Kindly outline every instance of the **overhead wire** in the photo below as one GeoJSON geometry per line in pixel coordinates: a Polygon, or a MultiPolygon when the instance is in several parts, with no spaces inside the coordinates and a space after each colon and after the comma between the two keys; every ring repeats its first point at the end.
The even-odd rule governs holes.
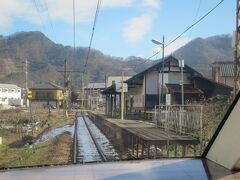
{"type": "Polygon", "coordinates": [[[46,30],[43,19],[41,15],[41,13],[36,1],[37,0],[32,0],[35,7],[37,13],[41,22],[42,27],[43,31],[47,31],[46,30]]]}
{"type": "Polygon", "coordinates": [[[73,52],[75,56],[75,43],[76,37],[75,24],[75,17],[76,19],[75,10],[75,0],[73,0],[73,45],[74,51],[73,52]]]}
{"type": "MultiPolygon", "coordinates": [[[[202,4],[202,0],[199,0],[196,10],[195,17],[194,15],[193,22],[195,22],[199,14],[200,8],[202,4]]],[[[194,29],[191,29],[190,33],[189,31],[189,35],[191,38],[192,30],[194,29]]]]}
{"type": "Polygon", "coordinates": [[[221,0],[220,2],[215,5],[212,9],[205,14],[203,16],[190,26],[174,39],[168,43],[165,47],[167,47],[177,40],[184,34],[192,28],[197,24],[203,20],[205,18],[212,12],[220,5],[226,0],[221,0]]]}
{"type": "MultiPolygon", "coordinates": [[[[195,22],[187,28],[175,38],[163,47],[165,48],[167,47],[176,41],[183,35],[188,31],[191,29],[205,18],[211,13],[226,0],[222,0],[216,4],[213,8],[206,13],[200,18],[195,22]]],[[[152,56],[148,57],[145,61],[140,63],[141,64],[136,65],[135,68],[132,69],[136,69],[138,66],[143,64],[147,62],[152,58],[159,54],[162,51],[157,51],[159,52],[154,53],[152,56]]]]}
{"type": "MultiPolygon", "coordinates": [[[[47,2],[44,0],[42,0],[41,4],[43,4],[41,5],[45,7],[41,7],[45,9],[43,10],[46,11],[47,15],[47,19],[49,20],[47,20],[50,24],[50,28],[52,32],[54,40],[55,40],[56,43],[57,39],[57,38],[54,28],[51,18],[50,13],[49,11],[47,2]]],[[[42,25],[43,30],[46,34],[47,30],[47,29],[45,25],[43,24],[45,24],[43,18],[41,14],[41,10],[36,0],[32,0],[34,5],[37,12],[42,25]]]]}
{"type": "Polygon", "coordinates": [[[49,10],[47,2],[44,0],[43,1],[44,3],[46,8],[47,14],[50,24],[51,30],[53,34],[55,41],[56,42],[57,41],[57,37],[56,32],[54,28],[53,24],[49,10]]]}
{"type": "Polygon", "coordinates": [[[95,30],[96,26],[99,13],[101,5],[101,0],[98,0],[98,1],[95,14],[93,25],[92,31],[89,44],[88,50],[85,63],[84,66],[83,74],[87,73],[86,72],[86,70],[90,54],[92,43],[95,30]]]}
{"type": "Polygon", "coordinates": [[[194,18],[194,22],[198,16],[202,2],[202,0],[199,0],[199,1],[196,13],[194,18]]]}

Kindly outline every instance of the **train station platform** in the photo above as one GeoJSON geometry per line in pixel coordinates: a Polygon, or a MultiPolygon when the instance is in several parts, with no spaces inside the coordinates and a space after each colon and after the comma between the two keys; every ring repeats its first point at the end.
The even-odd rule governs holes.
{"type": "Polygon", "coordinates": [[[90,113],[89,116],[94,122],[105,134],[119,151],[125,153],[130,153],[133,158],[147,158],[170,157],[192,157],[197,155],[197,152],[201,151],[200,143],[199,139],[184,135],[179,135],[173,132],[162,129],[155,126],[155,124],[138,120],[124,120],[108,118],[102,115],[90,113]]]}
{"type": "Polygon", "coordinates": [[[175,133],[158,128],[152,123],[142,121],[138,120],[128,120],[112,119],[106,118],[106,120],[119,127],[127,131],[133,135],[137,136],[142,140],[143,140],[147,142],[153,142],[159,144],[166,144],[167,140],[170,145],[173,144],[191,145],[195,145],[199,144],[199,140],[196,139],[189,136],[179,135],[175,133]]]}

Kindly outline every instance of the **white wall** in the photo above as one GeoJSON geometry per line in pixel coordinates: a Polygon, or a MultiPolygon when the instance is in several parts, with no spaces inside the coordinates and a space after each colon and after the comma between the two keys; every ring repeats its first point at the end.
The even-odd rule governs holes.
{"type": "MultiPolygon", "coordinates": [[[[171,84],[179,84],[181,79],[181,73],[179,72],[169,72],[168,75],[168,83],[171,84]]],[[[183,78],[184,84],[189,84],[191,83],[189,79],[187,78],[191,76],[189,73],[183,73],[183,78]]]]}
{"type": "Polygon", "coordinates": [[[144,103],[144,90],[142,85],[140,86],[140,85],[135,88],[131,88],[128,93],[129,95],[133,97],[133,107],[143,107],[144,103]]]}
{"type": "Polygon", "coordinates": [[[0,87],[0,104],[11,105],[19,105],[19,102],[21,106],[22,105],[21,92],[21,88],[13,87],[9,87],[5,86],[7,87],[0,87]],[[14,103],[15,101],[16,103],[16,104],[14,103]]]}
{"type": "MultiPolygon", "coordinates": [[[[113,81],[115,81],[115,83],[120,83],[122,81],[122,77],[120,76],[109,76],[107,79],[107,87],[110,87],[111,86],[113,81]]],[[[124,76],[123,79],[125,81],[129,79],[131,77],[129,76],[124,76]]]]}
{"type": "MultiPolygon", "coordinates": [[[[163,86],[166,86],[167,83],[169,83],[169,74],[168,73],[164,73],[163,76],[163,86]]],[[[162,75],[160,72],[159,77],[160,77],[159,82],[160,80],[160,86],[162,83],[162,75]]]]}
{"type": "Polygon", "coordinates": [[[140,108],[144,107],[144,105],[145,101],[144,103],[145,98],[144,100],[145,88],[145,75],[142,81],[142,85],[137,85],[133,88],[129,88],[129,90],[127,94],[128,94],[129,99],[129,101],[132,96],[133,99],[133,108],[140,108]]]}
{"type": "Polygon", "coordinates": [[[229,169],[231,169],[235,168],[235,165],[238,164],[240,157],[240,140],[239,142],[240,134],[240,117],[239,119],[240,113],[240,101],[238,101],[232,112],[227,120],[224,125],[213,144],[209,151],[207,155],[207,159],[209,159],[229,169]]]}

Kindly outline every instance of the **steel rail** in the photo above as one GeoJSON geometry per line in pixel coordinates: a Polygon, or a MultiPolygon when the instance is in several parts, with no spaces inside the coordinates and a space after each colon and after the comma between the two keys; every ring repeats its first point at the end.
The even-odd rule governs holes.
{"type": "Polygon", "coordinates": [[[83,116],[83,120],[87,128],[92,139],[94,143],[101,158],[104,163],[105,161],[106,163],[107,159],[104,153],[103,152],[102,148],[101,147],[94,136],[91,129],[90,128],[85,119],[85,117],[83,114],[82,118],[83,116]]]}
{"type": "Polygon", "coordinates": [[[78,150],[77,145],[77,116],[75,120],[74,130],[73,145],[73,163],[76,164],[77,162],[77,158],[78,154],[77,151],[78,153],[77,148],[78,150]]]}

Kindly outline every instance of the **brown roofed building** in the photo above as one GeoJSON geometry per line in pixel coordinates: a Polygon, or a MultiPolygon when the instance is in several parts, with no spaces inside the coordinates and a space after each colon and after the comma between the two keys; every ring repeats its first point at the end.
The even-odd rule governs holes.
{"type": "Polygon", "coordinates": [[[234,62],[232,61],[222,61],[220,62],[214,62],[212,65],[212,79],[217,82],[233,87],[234,87],[234,62]]]}

